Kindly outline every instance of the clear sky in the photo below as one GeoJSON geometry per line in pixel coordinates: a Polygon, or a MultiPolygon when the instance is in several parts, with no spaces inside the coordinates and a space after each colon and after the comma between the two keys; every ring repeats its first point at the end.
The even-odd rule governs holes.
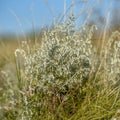
{"type": "MultiPolygon", "coordinates": [[[[33,22],[36,29],[37,27],[38,29],[42,26],[51,24],[53,20],[53,18],[59,18],[60,15],[64,12],[65,4],[64,5],[65,1],[66,1],[66,8],[68,8],[72,2],[73,0],[0,0],[0,34],[5,33],[21,33],[27,31],[29,31],[33,29],[32,24],[33,22]]],[[[75,2],[78,1],[79,1],[79,5],[75,8],[72,9],[76,12],[75,13],[79,15],[80,11],[83,8],[88,8],[93,7],[93,6],[96,1],[101,1],[99,0],[88,0],[89,2],[89,4],[83,5],[83,1],[88,1],[86,0],[74,0],[75,2]]],[[[107,7],[110,0],[103,0],[104,2],[105,3],[101,3],[102,9],[106,10],[105,9],[107,4],[107,7]]]]}

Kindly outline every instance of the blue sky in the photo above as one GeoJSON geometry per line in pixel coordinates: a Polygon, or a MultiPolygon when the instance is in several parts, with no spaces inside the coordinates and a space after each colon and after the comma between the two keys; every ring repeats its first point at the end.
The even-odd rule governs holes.
{"type": "MultiPolygon", "coordinates": [[[[42,26],[51,24],[53,20],[53,18],[59,18],[59,16],[63,13],[64,9],[64,5],[65,1],[66,1],[66,8],[68,8],[72,2],[73,0],[4,0],[0,0],[0,34],[5,33],[20,33],[32,30],[33,29],[32,24],[33,22],[36,29],[37,27],[38,29],[42,26]]],[[[89,4],[84,4],[81,1],[85,1],[84,0],[74,0],[76,2],[76,1],[80,1],[77,6],[74,7],[73,10],[76,14],[77,15],[79,15],[80,12],[83,8],[90,9],[94,6],[102,7],[103,11],[104,14],[106,9],[109,5],[108,2],[110,0],[102,0],[100,1],[105,1],[98,4],[97,0],[88,0],[90,1],[89,4]]]]}

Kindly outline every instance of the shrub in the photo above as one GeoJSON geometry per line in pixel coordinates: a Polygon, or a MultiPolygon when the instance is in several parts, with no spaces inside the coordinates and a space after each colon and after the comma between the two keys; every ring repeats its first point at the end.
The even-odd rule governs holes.
{"type": "Polygon", "coordinates": [[[42,90],[47,94],[56,92],[53,90],[57,87],[57,91],[64,91],[75,84],[79,84],[79,87],[83,87],[88,79],[89,79],[89,75],[92,70],[92,66],[93,66],[95,60],[94,59],[96,54],[91,42],[92,34],[93,30],[96,26],[92,26],[91,28],[84,27],[81,32],[81,29],[78,33],[75,29],[72,21],[69,21],[69,22],[61,24],[62,25],[55,25],[52,30],[50,30],[44,31],[43,35],[43,39],[40,47],[36,48],[33,52],[32,54],[28,54],[26,57],[25,62],[25,75],[26,79],[30,82],[30,87],[32,87],[32,85],[35,81],[37,83],[37,87],[42,90]]]}

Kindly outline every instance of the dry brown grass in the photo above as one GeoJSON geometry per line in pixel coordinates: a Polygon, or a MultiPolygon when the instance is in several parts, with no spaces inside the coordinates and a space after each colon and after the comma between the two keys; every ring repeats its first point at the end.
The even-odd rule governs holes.
{"type": "Polygon", "coordinates": [[[1,40],[0,43],[0,69],[2,67],[7,63],[9,63],[13,61],[14,55],[14,51],[18,46],[18,42],[14,40],[15,41],[9,40],[6,41],[4,40],[5,41],[1,40]]]}

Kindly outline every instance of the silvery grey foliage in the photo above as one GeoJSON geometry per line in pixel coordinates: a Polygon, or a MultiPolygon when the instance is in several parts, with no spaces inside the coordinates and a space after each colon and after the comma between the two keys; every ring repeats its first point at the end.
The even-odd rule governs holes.
{"type": "Polygon", "coordinates": [[[52,92],[51,88],[55,88],[56,87],[60,90],[64,90],[66,85],[68,87],[73,85],[73,83],[78,83],[81,87],[85,81],[89,79],[89,75],[91,70],[92,70],[92,64],[94,64],[94,62],[93,57],[95,53],[91,41],[91,39],[95,26],[94,26],[90,28],[85,27],[81,30],[79,32],[75,32],[74,22],[70,21],[71,22],[67,22],[60,25],[55,25],[53,29],[51,30],[44,31],[41,46],[35,49],[35,50],[32,54],[28,54],[26,57],[25,62],[25,75],[27,80],[30,81],[30,85],[31,87],[34,82],[34,81],[38,83],[37,86],[41,89],[46,92],[52,92]]]}

